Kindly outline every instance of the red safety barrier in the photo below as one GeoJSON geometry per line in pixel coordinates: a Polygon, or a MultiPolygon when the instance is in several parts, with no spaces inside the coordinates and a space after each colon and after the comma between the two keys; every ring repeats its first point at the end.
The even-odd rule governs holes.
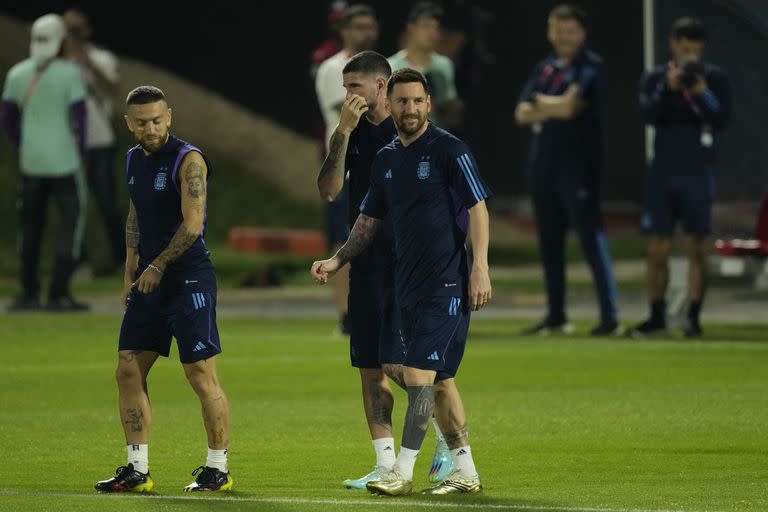
{"type": "Polygon", "coordinates": [[[234,250],[244,252],[280,253],[313,256],[322,256],[327,254],[327,248],[325,238],[323,234],[319,232],[307,230],[279,229],[270,229],[247,227],[235,227],[230,230],[228,236],[228,246],[234,250]]]}

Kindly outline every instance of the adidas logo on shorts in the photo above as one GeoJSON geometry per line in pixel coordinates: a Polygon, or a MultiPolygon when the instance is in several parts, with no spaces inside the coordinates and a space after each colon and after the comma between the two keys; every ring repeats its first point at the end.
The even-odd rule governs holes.
{"type": "Polygon", "coordinates": [[[436,351],[435,350],[428,358],[428,360],[437,361],[439,360],[439,357],[436,351]]]}
{"type": "Polygon", "coordinates": [[[196,352],[207,349],[206,348],[206,346],[204,342],[203,341],[199,341],[193,349],[193,352],[196,352]]]}

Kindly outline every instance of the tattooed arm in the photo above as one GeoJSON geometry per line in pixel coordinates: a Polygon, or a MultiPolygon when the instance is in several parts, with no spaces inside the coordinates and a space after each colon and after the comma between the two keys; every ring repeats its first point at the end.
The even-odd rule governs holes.
{"type": "Polygon", "coordinates": [[[139,255],[138,250],[139,240],[140,234],[135,207],[131,199],[129,202],[129,210],[125,226],[126,248],[126,257],[124,279],[124,285],[121,300],[121,304],[126,305],[127,297],[134,282],[133,279],[138,266],[139,255]]]}
{"type": "Polygon", "coordinates": [[[349,133],[342,132],[337,128],[332,135],[329,144],[329,151],[318,174],[317,181],[317,185],[322,199],[328,202],[334,201],[343,188],[344,178],[344,171],[345,157],[349,140],[349,133]]]}
{"type": "Polygon", "coordinates": [[[321,284],[325,284],[328,278],[334,274],[353,258],[362,252],[368,247],[381,226],[382,220],[361,213],[358,217],[346,242],[333,257],[327,260],[317,261],[312,265],[311,272],[316,281],[321,284]]]}
{"type": "Polygon", "coordinates": [[[129,210],[125,225],[126,247],[126,271],[136,272],[135,271],[138,265],[138,250],[140,234],[138,223],[136,210],[132,200],[129,200],[129,210]]]}
{"type": "Polygon", "coordinates": [[[159,267],[164,272],[168,265],[184,253],[197,239],[202,234],[203,228],[207,195],[207,166],[203,158],[199,153],[192,151],[185,157],[180,166],[180,179],[181,205],[183,220],[176,233],[162,253],[152,262],[159,267]]]}
{"type": "Polygon", "coordinates": [[[334,201],[343,188],[346,156],[350,135],[357,126],[362,115],[369,111],[365,99],[357,95],[351,95],[341,106],[340,120],[329,142],[329,151],[318,175],[317,184],[321,197],[326,201],[330,202],[334,201]]]}
{"type": "Polygon", "coordinates": [[[339,261],[341,267],[367,248],[380,228],[382,222],[381,219],[374,218],[361,213],[358,217],[346,242],[338,251],[334,257],[339,261]]]}
{"type": "Polygon", "coordinates": [[[202,234],[205,214],[207,185],[207,166],[204,159],[199,153],[192,151],[186,155],[180,166],[180,187],[183,221],[167,246],[161,253],[142,274],[136,285],[142,293],[152,292],[157,286],[168,265],[184,253],[196,240],[202,234]]]}

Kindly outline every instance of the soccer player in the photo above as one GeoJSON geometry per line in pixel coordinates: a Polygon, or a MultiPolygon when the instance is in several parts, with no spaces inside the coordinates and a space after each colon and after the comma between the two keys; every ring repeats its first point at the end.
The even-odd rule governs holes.
{"type": "MultiPolygon", "coordinates": [[[[342,85],[342,71],[347,61],[353,56],[362,51],[375,48],[379,35],[378,24],[374,10],[369,6],[362,4],[354,4],[345,8],[340,21],[340,35],[343,47],[339,52],[322,62],[318,68],[315,80],[315,88],[321,112],[325,123],[324,146],[326,150],[330,149],[330,138],[339,120],[341,108],[346,98],[346,92],[342,85]]],[[[346,185],[334,200],[326,204],[327,238],[329,246],[335,250],[343,244],[349,233],[350,226],[347,222],[347,214],[349,202],[348,191],[346,185]]],[[[348,275],[345,270],[334,281],[334,295],[340,314],[339,332],[343,335],[350,335],[350,321],[348,313],[348,275]]]]}
{"type": "Polygon", "coordinates": [[[195,469],[196,480],[185,487],[184,491],[224,491],[232,489],[233,483],[227,464],[227,450],[229,438],[229,407],[227,398],[219,383],[216,356],[221,350],[216,322],[216,275],[204,239],[208,177],[212,171],[210,163],[200,150],[170,134],[171,112],[163,92],[153,86],[141,86],[130,92],[127,98],[126,123],[140,144],[128,151],[126,161],[126,178],[130,196],[130,206],[126,226],[126,265],[122,299],[126,308],[120,332],[116,376],[119,392],[119,410],[127,445],[127,464],[118,468],[114,477],[97,483],[96,489],[103,492],[149,492],[153,486],[148,464],[148,441],[152,418],[147,387],[147,376],[159,355],[169,356],[172,335],[177,341],[180,359],[186,376],[200,400],[208,442],[208,454],[206,464],[195,469]]]}
{"type": "MultiPolygon", "coordinates": [[[[364,408],[376,456],[376,464],[373,471],[363,477],[344,481],[343,486],[350,489],[364,489],[369,481],[379,479],[384,472],[391,470],[396,458],[391,421],[393,397],[387,378],[387,374],[402,386],[402,362],[406,351],[400,335],[399,315],[394,298],[394,241],[390,224],[385,222],[383,229],[374,239],[371,246],[351,261],[349,306],[351,331],[350,352],[352,365],[358,368],[361,376],[364,408]]],[[[376,153],[398,135],[385,103],[387,81],[392,71],[387,59],[373,51],[363,51],[351,58],[343,69],[342,75],[347,97],[342,107],[340,120],[331,137],[329,152],[318,175],[318,187],[323,200],[334,201],[342,189],[347,171],[349,178],[349,224],[353,225],[359,214],[359,209],[369,187],[372,163],[376,153]]],[[[452,469],[446,442],[438,435],[435,456],[428,476],[431,481],[442,481],[452,469]]]]}
{"type": "Polygon", "coordinates": [[[387,101],[399,136],[378,152],[373,164],[370,187],[348,240],[332,258],[314,263],[311,270],[313,276],[320,284],[369,246],[387,217],[393,228],[396,256],[396,297],[400,307],[403,337],[407,346],[403,368],[403,378],[408,394],[408,405],[400,450],[392,470],[366,485],[370,492],[386,495],[404,495],[412,492],[414,465],[434,410],[451,452],[454,470],[441,484],[424,492],[432,494],[473,493],[483,489],[467,442],[465,414],[462,401],[454,380],[464,352],[471,310],[482,308],[492,296],[488,267],[488,215],[485,203],[488,194],[470,150],[463,142],[427,121],[431,106],[426,79],[420,72],[407,68],[394,72],[387,83],[387,101]],[[465,242],[468,230],[472,243],[472,272],[465,242]]]}

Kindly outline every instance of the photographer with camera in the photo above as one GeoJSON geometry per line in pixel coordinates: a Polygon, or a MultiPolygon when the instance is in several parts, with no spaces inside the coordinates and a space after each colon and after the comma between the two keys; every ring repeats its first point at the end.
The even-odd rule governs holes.
{"type": "MultiPolygon", "coordinates": [[[[87,152],[86,167],[88,183],[99,208],[109,242],[111,261],[109,271],[117,268],[121,269],[125,260],[125,251],[124,228],[115,189],[115,169],[116,139],[114,127],[114,103],[119,92],[118,59],[109,51],[95,45],[90,41],[92,29],[88,15],[79,9],[69,9],[64,13],[63,18],[67,31],[63,46],[64,56],[79,68],[82,78],[86,85],[86,104],[87,128],[85,141],[87,152]]],[[[82,259],[77,264],[87,264],[88,255],[83,241],[82,259]]]]}
{"type": "Polygon", "coordinates": [[[685,246],[689,265],[688,286],[688,324],[684,330],[685,337],[700,337],[702,333],[699,318],[706,285],[707,237],[711,230],[711,211],[714,189],[713,167],[720,136],[728,121],[730,110],[730,91],[726,75],[718,67],[701,60],[708,35],[699,19],[684,17],[673,23],[670,44],[673,59],[646,72],[641,79],[639,99],[646,123],[655,126],[654,157],[649,169],[645,205],[641,220],[642,230],[649,235],[647,255],[647,282],[651,305],[651,318],[631,329],[630,334],[637,336],[666,332],[666,303],[664,299],[669,275],[668,262],[675,225],[679,220],[685,234],[685,246]]]}

